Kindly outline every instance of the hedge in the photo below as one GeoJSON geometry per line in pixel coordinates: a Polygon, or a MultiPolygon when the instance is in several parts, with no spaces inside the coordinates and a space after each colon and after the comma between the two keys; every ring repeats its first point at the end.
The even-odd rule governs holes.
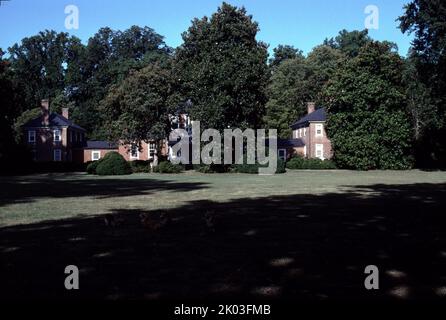
{"type": "Polygon", "coordinates": [[[124,175],[131,174],[132,170],[129,164],[119,153],[115,152],[109,152],[100,160],[99,160],[95,170],[97,175],[124,175]]]}
{"type": "Polygon", "coordinates": [[[297,156],[292,158],[287,162],[286,167],[288,169],[336,169],[336,166],[333,161],[325,159],[326,160],[322,160],[318,158],[305,158],[297,156]]]}
{"type": "Polygon", "coordinates": [[[180,173],[184,170],[183,166],[175,164],[170,163],[172,162],[166,161],[161,161],[157,166],[153,167],[153,172],[158,173],[180,173]]]}

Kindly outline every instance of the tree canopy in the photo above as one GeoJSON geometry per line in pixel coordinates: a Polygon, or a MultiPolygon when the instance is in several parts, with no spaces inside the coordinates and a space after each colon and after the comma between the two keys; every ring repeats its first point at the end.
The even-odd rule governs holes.
{"type": "Polygon", "coordinates": [[[334,158],[339,167],[365,170],[374,169],[403,169],[411,167],[411,128],[406,109],[406,104],[402,79],[403,69],[403,61],[397,53],[393,52],[387,43],[371,42],[359,50],[358,55],[349,61],[338,71],[325,89],[324,98],[328,113],[327,129],[335,152],[334,158]]]}
{"type": "Polygon", "coordinates": [[[184,97],[192,102],[190,113],[193,119],[201,121],[203,125],[209,128],[222,129],[230,127],[248,128],[255,128],[260,127],[266,101],[265,90],[268,78],[267,55],[266,44],[256,41],[256,35],[259,29],[257,23],[253,21],[244,8],[238,8],[225,3],[209,18],[194,19],[191,26],[183,35],[183,44],[176,50],[175,65],[175,74],[179,75],[183,88],[184,97]]]}

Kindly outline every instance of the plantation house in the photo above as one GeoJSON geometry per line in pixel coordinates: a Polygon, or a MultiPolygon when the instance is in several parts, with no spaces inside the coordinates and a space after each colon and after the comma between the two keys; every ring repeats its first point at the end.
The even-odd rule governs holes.
{"type": "MultiPolygon", "coordinates": [[[[61,161],[82,163],[99,160],[108,152],[115,151],[120,153],[127,161],[142,160],[149,160],[157,163],[159,155],[171,160],[182,155],[172,153],[172,146],[177,141],[162,140],[158,151],[155,141],[144,141],[137,145],[130,145],[117,142],[86,140],[86,130],[72,122],[69,118],[68,108],[63,108],[62,115],[50,111],[49,100],[45,99],[41,103],[41,115],[27,122],[23,127],[26,141],[31,151],[35,161],[61,161]]],[[[331,144],[325,130],[326,117],[324,108],[315,109],[315,103],[308,103],[308,114],[291,125],[293,132],[291,139],[278,139],[278,157],[285,160],[295,155],[311,158],[329,159],[332,155],[331,144]]],[[[179,128],[191,133],[191,120],[186,113],[170,117],[172,130],[179,128]]]]}
{"type": "Polygon", "coordinates": [[[332,153],[331,142],[327,135],[325,128],[326,118],[325,108],[320,108],[316,109],[315,103],[311,102],[307,102],[307,115],[298,120],[290,126],[292,130],[292,135],[291,139],[278,139],[278,157],[284,160],[296,155],[299,155],[306,158],[318,158],[322,160],[332,158],[332,153]]]}

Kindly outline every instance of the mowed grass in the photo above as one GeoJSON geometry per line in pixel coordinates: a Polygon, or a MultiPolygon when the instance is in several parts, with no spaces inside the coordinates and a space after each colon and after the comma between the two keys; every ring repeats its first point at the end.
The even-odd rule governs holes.
{"type": "Polygon", "coordinates": [[[117,177],[100,177],[77,174],[36,175],[19,177],[2,177],[0,181],[0,259],[6,263],[0,264],[0,299],[138,299],[183,301],[190,299],[222,301],[226,299],[245,298],[251,303],[258,298],[286,298],[294,301],[303,300],[446,299],[446,172],[415,171],[290,171],[285,174],[270,176],[235,174],[202,174],[191,172],[175,175],[142,174],[117,177]],[[72,263],[80,268],[81,290],[65,290],[63,286],[63,269],[72,263]],[[380,290],[364,290],[364,268],[371,264],[379,266],[380,290]],[[154,229],[141,221],[141,215],[156,223],[166,216],[171,220],[160,228],[154,229]],[[103,214],[110,214],[120,224],[110,225],[103,214]]]}
{"type": "MultiPolygon", "coordinates": [[[[105,214],[120,210],[136,210],[147,211],[176,208],[201,200],[205,201],[209,200],[222,203],[242,198],[259,198],[282,195],[320,194],[349,192],[357,186],[399,184],[397,185],[430,183],[431,184],[446,183],[446,172],[425,172],[416,170],[406,171],[370,171],[366,172],[335,170],[331,171],[293,171],[289,171],[285,174],[267,176],[244,174],[203,174],[192,172],[172,175],[168,174],[135,174],[127,176],[114,176],[102,177],[83,174],[49,174],[14,177],[0,177],[0,226],[35,223],[40,221],[105,214]]],[[[363,190],[364,195],[374,192],[370,190],[363,190]]]]}

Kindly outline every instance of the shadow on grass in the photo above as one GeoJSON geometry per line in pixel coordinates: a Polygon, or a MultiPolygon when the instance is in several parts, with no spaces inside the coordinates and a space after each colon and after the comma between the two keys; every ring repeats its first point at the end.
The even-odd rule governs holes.
{"type": "MultiPolygon", "coordinates": [[[[84,218],[1,228],[1,298],[106,299],[209,299],[238,298],[263,299],[341,300],[346,299],[379,301],[417,299],[439,300],[446,297],[446,249],[445,184],[414,184],[410,185],[378,185],[353,187],[347,192],[316,195],[308,194],[235,200],[230,202],[196,201],[166,212],[173,219],[169,224],[154,232],[141,227],[138,210],[117,210],[114,215],[123,219],[122,225],[114,228],[105,226],[103,217],[84,218]],[[64,290],[64,267],[71,264],[78,266],[81,271],[80,290],[64,290]],[[380,273],[380,289],[375,291],[364,290],[364,267],[372,264],[378,266],[380,273]],[[203,215],[214,215],[212,222],[215,232],[208,227],[203,215]]],[[[161,212],[144,212],[157,217],[161,212]]]]}
{"type": "Polygon", "coordinates": [[[87,197],[110,198],[152,194],[159,191],[168,190],[183,192],[202,189],[207,187],[207,183],[178,182],[149,178],[126,179],[112,178],[108,177],[104,179],[95,177],[87,178],[80,176],[76,178],[71,174],[66,176],[62,174],[52,174],[48,175],[19,177],[2,177],[0,183],[0,206],[13,203],[18,203],[31,202],[37,199],[49,197],[53,198],[76,197],[87,197]]]}

